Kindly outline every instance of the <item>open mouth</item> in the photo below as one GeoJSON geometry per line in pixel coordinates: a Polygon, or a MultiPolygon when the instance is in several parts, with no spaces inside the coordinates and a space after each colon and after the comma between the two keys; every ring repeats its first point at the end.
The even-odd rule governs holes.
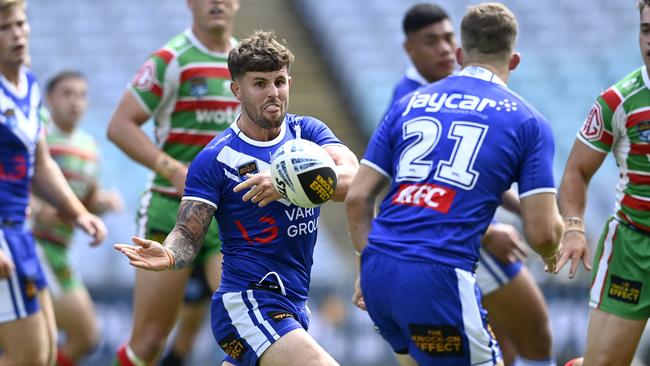
{"type": "Polygon", "coordinates": [[[264,107],[264,110],[270,113],[276,113],[280,111],[281,109],[281,107],[279,105],[275,104],[269,104],[264,107]]]}
{"type": "Polygon", "coordinates": [[[210,10],[210,15],[216,15],[218,16],[224,14],[224,11],[222,9],[218,8],[214,8],[210,10]]]}

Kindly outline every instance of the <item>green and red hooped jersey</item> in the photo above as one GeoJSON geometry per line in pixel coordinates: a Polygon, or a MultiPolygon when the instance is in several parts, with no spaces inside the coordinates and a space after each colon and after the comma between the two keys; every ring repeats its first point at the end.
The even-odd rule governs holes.
{"type": "MultiPolygon", "coordinates": [[[[208,50],[189,29],[170,40],[160,49],[151,55],[142,66],[129,85],[129,89],[142,106],[154,119],[154,132],[157,144],[163,151],[181,162],[189,164],[212,138],[229,127],[239,113],[239,103],[230,90],[231,79],[227,66],[227,53],[219,53],[208,50]]],[[[176,195],[176,191],[167,180],[157,174],[151,183],[151,190],[176,195]]],[[[234,38],[230,40],[234,48],[237,42],[234,38]]]]}
{"type": "Polygon", "coordinates": [[[630,223],[650,232],[650,78],[644,65],[627,76],[602,93],[597,99],[577,136],[583,143],[598,151],[605,153],[612,152],[620,172],[617,188],[616,211],[618,216],[630,223]]]}
{"type": "MultiPolygon", "coordinates": [[[[86,201],[92,188],[98,184],[99,174],[99,154],[96,140],[90,135],[78,129],[69,134],[58,129],[54,124],[50,124],[46,137],[50,153],[60,168],[76,196],[82,201],[86,201]]],[[[35,220],[33,224],[33,233],[37,239],[65,246],[69,245],[72,240],[74,228],[70,225],[64,224],[52,226],[35,220]]]]}

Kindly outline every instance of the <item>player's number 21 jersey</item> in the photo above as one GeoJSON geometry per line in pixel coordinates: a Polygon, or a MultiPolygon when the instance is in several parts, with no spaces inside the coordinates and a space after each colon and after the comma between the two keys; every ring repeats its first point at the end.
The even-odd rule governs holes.
{"type": "Polygon", "coordinates": [[[458,74],[421,88],[394,104],[373,136],[361,163],[375,169],[392,181],[390,191],[382,203],[369,235],[369,247],[408,259],[428,260],[471,270],[477,260],[480,237],[488,226],[501,200],[501,194],[517,181],[521,198],[541,192],[555,192],[552,168],[554,148],[551,130],[543,116],[513,92],[495,75],[483,68],[469,67],[458,74]]]}

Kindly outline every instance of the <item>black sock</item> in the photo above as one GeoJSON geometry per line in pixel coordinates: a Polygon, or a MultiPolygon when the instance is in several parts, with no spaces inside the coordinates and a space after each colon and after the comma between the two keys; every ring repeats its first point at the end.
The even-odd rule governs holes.
{"type": "Polygon", "coordinates": [[[160,362],[160,366],[183,366],[184,364],[184,357],[176,354],[173,350],[170,350],[166,355],[160,362]]]}

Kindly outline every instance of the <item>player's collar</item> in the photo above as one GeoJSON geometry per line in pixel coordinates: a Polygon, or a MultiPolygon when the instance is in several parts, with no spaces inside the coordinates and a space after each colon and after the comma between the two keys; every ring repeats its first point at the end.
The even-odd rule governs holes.
{"type": "Polygon", "coordinates": [[[4,75],[0,74],[0,81],[4,87],[8,89],[12,93],[13,93],[16,98],[22,99],[27,95],[29,90],[27,77],[26,72],[26,68],[22,65],[19,74],[18,84],[17,86],[13,84],[8,80],[6,79],[4,75]]]}
{"type": "MultiPolygon", "coordinates": [[[[196,36],[193,32],[191,28],[187,28],[184,32],[185,37],[196,47],[204,53],[218,57],[227,57],[229,52],[222,53],[209,50],[196,36]]],[[[231,48],[235,48],[237,45],[237,41],[234,37],[230,37],[231,48]]]]}
{"type": "Polygon", "coordinates": [[[642,72],[641,72],[645,86],[650,89],[650,77],[648,74],[648,70],[646,66],[644,65],[642,68],[642,72]]]}
{"type": "Polygon", "coordinates": [[[237,123],[241,116],[241,112],[230,126],[230,127],[235,133],[235,135],[245,142],[251,145],[261,147],[266,147],[273,146],[283,141],[286,133],[286,124],[287,126],[286,116],[281,126],[281,130],[277,137],[272,140],[268,141],[261,141],[255,140],[245,135],[238,126],[237,123]]]}
{"type": "Polygon", "coordinates": [[[407,70],[405,74],[407,78],[416,82],[423,86],[429,84],[429,83],[417,70],[413,65],[410,65],[407,70]]]}
{"type": "Polygon", "coordinates": [[[63,136],[70,138],[79,130],[75,129],[70,133],[63,130],[59,128],[55,121],[54,122],[53,118],[47,126],[47,132],[50,134],[56,135],[63,136]]]}
{"type": "Polygon", "coordinates": [[[458,75],[461,76],[465,76],[472,77],[491,82],[507,87],[506,83],[501,80],[497,75],[485,68],[478,66],[471,65],[473,66],[468,66],[461,70],[458,75]]]}

